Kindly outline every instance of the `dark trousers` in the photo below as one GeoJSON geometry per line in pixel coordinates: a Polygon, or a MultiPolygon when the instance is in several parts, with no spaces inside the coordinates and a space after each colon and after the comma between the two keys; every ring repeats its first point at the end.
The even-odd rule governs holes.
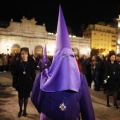
{"type": "Polygon", "coordinates": [[[3,66],[0,66],[0,72],[3,72],[3,66]]]}

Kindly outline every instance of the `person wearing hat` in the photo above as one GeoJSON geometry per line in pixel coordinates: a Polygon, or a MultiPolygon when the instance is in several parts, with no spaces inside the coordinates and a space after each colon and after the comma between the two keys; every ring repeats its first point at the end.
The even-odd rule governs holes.
{"type": "Polygon", "coordinates": [[[31,93],[33,83],[36,75],[35,70],[34,64],[31,60],[29,53],[29,49],[25,47],[23,47],[22,49],[21,47],[19,59],[20,60],[16,61],[16,63],[12,67],[13,83],[13,87],[18,91],[19,107],[18,117],[22,116],[21,115],[25,116],[27,115],[26,108],[27,110],[28,99],[30,96],[30,91],[31,93]],[[24,109],[22,112],[22,107],[24,103],[24,109]]]}
{"type": "Polygon", "coordinates": [[[40,114],[40,120],[79,120],[80,115],[81,113],[82,120],[95,120],[95,117],[91,99],[88,86],[87,81],[84,75],[79,71],[75,57],[71,46],[67,29],[62,11],[61,6],[59,6],[59,13],[57,29],[56,42],[56,49],[51,66],[48,68],[42,71],[41,74],[39,81],[38,80],[35,84],[35,81],[33,87],[37,89],[32,89],[31,100],[34,105],[40,114]],[[37,83],[39,83],[39,87],[37,83]],[[37,94],[39,91],[39,95],[37,94]]]}

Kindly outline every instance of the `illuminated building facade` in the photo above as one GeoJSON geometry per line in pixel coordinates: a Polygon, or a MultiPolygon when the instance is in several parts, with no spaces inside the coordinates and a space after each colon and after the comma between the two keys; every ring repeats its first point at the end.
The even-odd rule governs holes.
{"type": "MultiPolygon", "coordinates": [[[[34,18],[30,20],[29,20],[24,17],[23,18],[22,20],[21,18],[21,22],[15,22],[11,19],[9,26],[5,28],[0,28],[0,54],[4,53],[5,54],[14,54],[19,52],[21,47],[28,47],[30,52],[30,54],[39,55],[43,55],[43,49],[46,43],[47,51],[47,55],[49,56],[53,56],[55,48],[56,35],[52,33],[48,33],[46,30],[45,24],[41,25],[37,25],[35,20],[34,18]]],[[[77,37],[73,35],[70,35],[71,44],[75,54],[82,55],[80,54],[89,55],[90,53],[90,39],[81,37],[77,37]]]]}
{"type": "Polygon", "coordinates": [[[120,16],[119,14],[119,18],[116,19],[117,23],[117,32],[118,36],[117,49],[117,53],[120,53],[120,16]]]}
{"type": "Polygon", "coordinates": [[[91,49],[96,49],[100,52],[98,53],[101,54],[105,55],[109,54],[109,51],[114,51],[116,54],[117,47],[116,49],[117,45],[118,36],[117,33],[117,29],[113,27],[109,26],[111,25],[106,25],[103,23],[98,23],[100,24],[88,25],[88,26],[84,32],[83,33],[83,34],[85,38],[89,38],[91,42],[90,41],[90,45],[91,49]]]}

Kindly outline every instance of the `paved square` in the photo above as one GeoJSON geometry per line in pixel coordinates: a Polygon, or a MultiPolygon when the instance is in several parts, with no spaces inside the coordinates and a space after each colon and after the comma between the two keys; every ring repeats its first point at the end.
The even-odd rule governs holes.
{"type": "MultiPolygon", "coordinates": [[[[37,111],[31,102],[29,98],[29,100],[27,108],[27,117],[23,117],[19,118],[17,116],[19,109],[18,103],[17,92],[11,85],[12,81],[12,77],[10,72],[5,72],[7,73],[0,73],[0,120],[39,120],[39,115],[37,111]]],[[[120,120],[120,108],[119,109],[115,109],[113,106],[113,100],[111,95],[110,97],[110,103],[111,107],[107,107],[106,104],[106,100],[105,95],[102,90],[100,91],[95,91],[89,88],[91,96],[92,102],[93,105],[96,118],[96,120],[120,120]]],[[[119,107],[120,107],[120,101],[118,101],[119,107]]]]}

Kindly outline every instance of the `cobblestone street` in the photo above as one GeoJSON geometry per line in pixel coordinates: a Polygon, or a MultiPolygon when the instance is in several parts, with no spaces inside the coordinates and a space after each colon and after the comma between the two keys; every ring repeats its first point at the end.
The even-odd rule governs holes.
{"type": "MultiPolygon", "coordinates": [[[[18,118],[17,116],[19,109],[18,103],[17,92],[13,87],[11,87],[12,80],[12,76],[11,76],[10,72],[5,72],[7,73],[0,73],[0,120],[39,120],[39,115],[37,111],[34,107],[29,98],[29,101],[27,109],[27,113],[28,113],[26,117],[22,117],[18,118]]],[[[113,106],[113,103],[112,96],[110,96],[110,103],[111,107],[107,107],[106,104],[106,100],[102,90],[100,91],[95,91],[91,89],[89,89],[90,91],[92,101],[96,118],[96,120],[120,120],[120,108],[119,109],[115,109],[113,106]]],[[[118,101],[119,107],[120,107],[120,101],[118,101]]]]}

